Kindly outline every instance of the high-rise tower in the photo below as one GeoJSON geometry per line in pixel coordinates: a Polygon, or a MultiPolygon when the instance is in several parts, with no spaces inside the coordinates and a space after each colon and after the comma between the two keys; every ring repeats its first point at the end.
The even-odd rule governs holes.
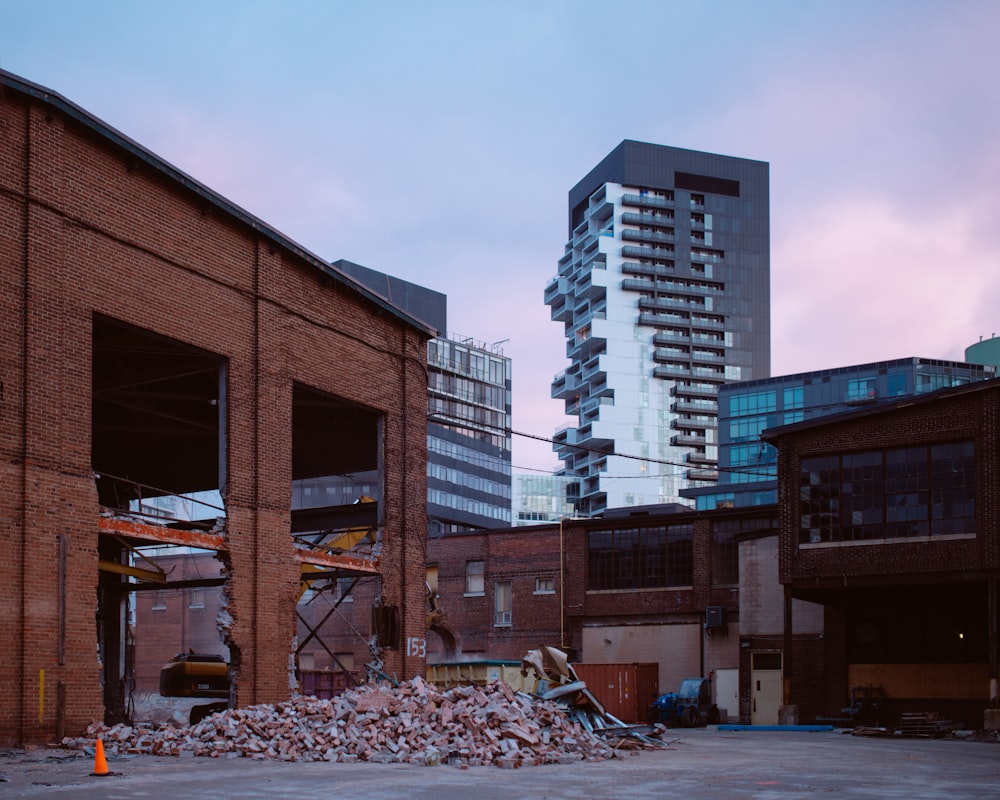
{"type": "Polygon", "coordinates": [[[769,258],[769,168],[768,163],[625,140],[569,192],[569,240],[556,277],[544,289],[553,320],[564,322],[570,366],[552,383],[552,397],[564,399],[567,415],[578,417],[578,425],[556,433],[554,449],[564,464],[562,473],[579,479],[578,514],[593,516],[613,507],[681,502],[680,489],[709,485],[717,478],[717,387],[724,382],[770,376],[769,258]]]}

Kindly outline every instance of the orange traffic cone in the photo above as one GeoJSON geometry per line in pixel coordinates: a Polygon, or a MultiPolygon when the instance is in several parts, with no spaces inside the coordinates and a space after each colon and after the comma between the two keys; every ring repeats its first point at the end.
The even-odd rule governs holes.
{"type": "Polygon", "coordinates": [[[96,740],[95,763],[93,775],[98,776],[107,776],[109,771],[104,751],[103,743],[101,739],[96,740]]]}

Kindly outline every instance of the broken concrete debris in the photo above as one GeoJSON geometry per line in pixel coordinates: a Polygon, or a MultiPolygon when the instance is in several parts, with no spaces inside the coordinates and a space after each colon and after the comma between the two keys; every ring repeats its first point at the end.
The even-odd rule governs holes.
{"type": "Polygon", "coordinates": [[[84,748],[100,738],[109,755],[142,754],[177,756],[241,757],[305,762],[320,761],[429,764],[448,763],[460,766],[494,765],[503,767],[602,760],[619,756],[619,745],[579,724],[563,704],[512,690],[507,684],[471,685],[440,691],[417,676],[395,688],[387,683],[357,687],[329,700],[299,698],[273,706],[262,705],[219,712],[189,727],[91,724],[86,738],[63,740],[67,747],[84,748]]]}

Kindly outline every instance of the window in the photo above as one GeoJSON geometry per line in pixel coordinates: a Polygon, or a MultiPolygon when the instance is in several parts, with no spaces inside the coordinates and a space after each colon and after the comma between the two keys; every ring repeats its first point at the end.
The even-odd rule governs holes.
{"type": "Polygon", "coordinates": [[[753,392],[745,394],[732,394],[729,399],[730,407],[730,416],[734,417],[763,414],[776,411],[776,394],[774,390],[759,392],[753,392]]]}
{"type": "Polygon", "coordinates": [[[804,390],[802,386],[798,386],[783,389],[783,405],[785,410],[800,409],[804,409],[804,390]]]}
{"type": "Polygon", "coordinates": [[[873,401],[877,399],[876,388],[876,379],[872,377],[870,378],[852,379],[848,381],[848,385],[846,402],[850,403],[865,402],[873,401]]]}
{"type": "Polygon", "coordinates": [[[204,589],[198,588],[190,590],[189,602],[188,609],[205,609],[205,594],[204,589]]]}
{"type": "Polygon", "coordinates": [[[800,543],[855,541],[975,533],[975,491],[974,446],[972,442],[952,443],[891,449],[802,459],[800,470],[800,543]]]}
{"type": "Polygon", "coordinates": [[[510,626],[512,623],[512,585],[510,581],[497,581],[495,584],[495,626],[510,626]]]}
{"type": "Polygon", "coordinates": [[[550,578],[536,578],[534,594],[555,594],[554,578],[548,577],[550,578]]]}
{"type": "Polygon", "coordinates": [[[151,610],[156,611],[163,611],[167,609],[166,595],[166,591],[161,590],[157,590],[152,593],[152,601],[151,610]]]}
{"type": "Polygon", "coordinates": [[[466,567],[466,595],[481,595],[485,593],[484,570],[484,561],[468,561],[466,567]]]}
{"type": "Polygon", "coordinates": [[[655,588],[691,585],[693,578],[693,526],[683,525],[604,529],[591,531],[588,536],[588,590],[603,590],[655,588]]]}

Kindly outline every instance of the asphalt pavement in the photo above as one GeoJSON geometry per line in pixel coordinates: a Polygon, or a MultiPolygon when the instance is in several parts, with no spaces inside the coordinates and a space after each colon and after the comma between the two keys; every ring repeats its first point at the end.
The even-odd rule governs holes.
{"type": "Polygon", "coordinates": [[[951,739],[869,738],[840,732],[724,731],[711,727],[704,729],[675,729],[666,734],[667,746],[601,762],[503,768],[360,763],[288,763],[237,758],[108,757],[109,776],[93,776],[94,756],[65,750],[0,751],[0,798],[42,798],[82,800],[221,800],[365,798],[369,800],[552,800],[559,798],[599,798],[603,800],[651,800],[655,798],[749,798],[775,800],[821,796],[836,798],[975,799],[1000,797],[1000,743],[951,739]]]}

